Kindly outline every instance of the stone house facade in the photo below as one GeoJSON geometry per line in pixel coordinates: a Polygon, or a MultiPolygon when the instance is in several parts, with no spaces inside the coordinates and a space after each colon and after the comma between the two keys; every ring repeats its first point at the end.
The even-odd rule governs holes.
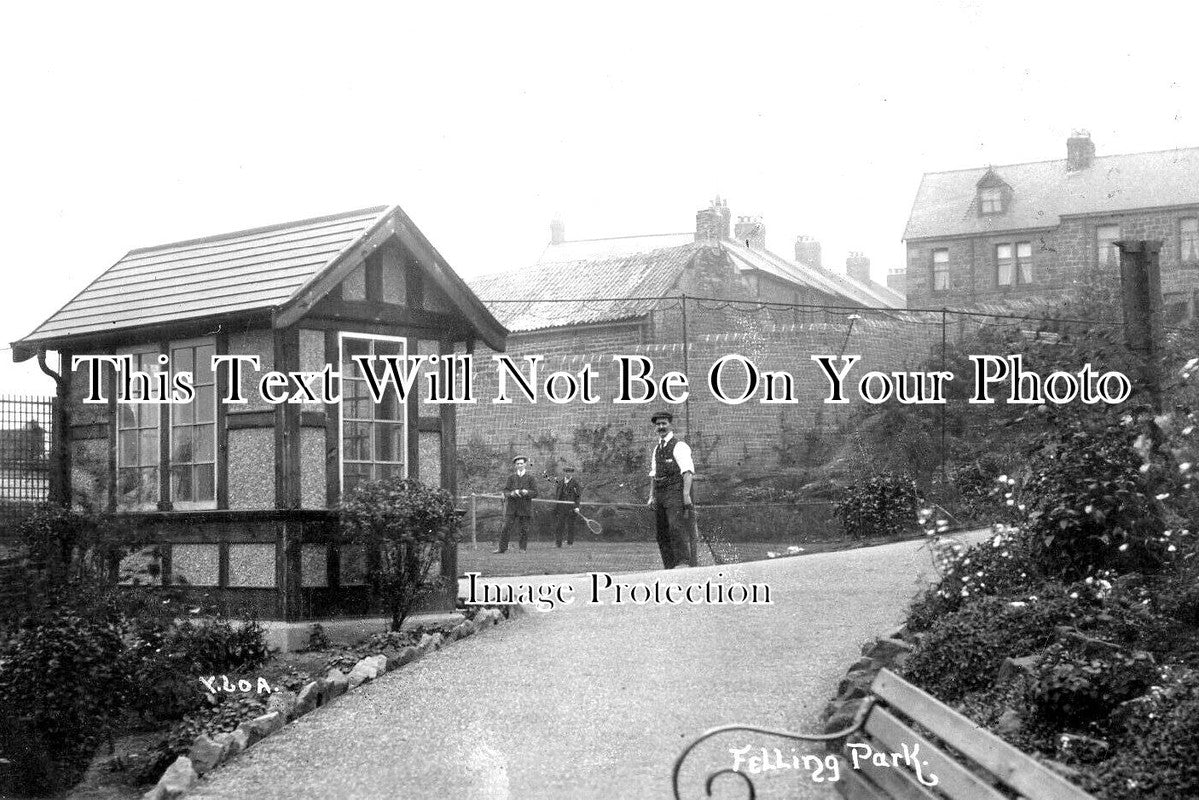
{"type": "Polygon", "coordinates": [[[1121,238],[1162,240],[1160,267],[1167,325],[1194,319],[1199,299],[1199,148],[1098,157],[1089,134],[1080,131],[1067,140],[1067,159],[925,174],[921,182],[905,232],[907,251],[906,291],[909,307],[931,309],[1001,302],[1016,298],[1047,298],[1092,279],[1119,279],[1119,254],[1112,242],[1121,238]]]}

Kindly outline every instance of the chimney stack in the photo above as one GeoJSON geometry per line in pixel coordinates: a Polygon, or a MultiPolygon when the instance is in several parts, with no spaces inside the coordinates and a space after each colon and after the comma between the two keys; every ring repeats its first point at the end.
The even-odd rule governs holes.
{"type": "Polygon", "coordinates": [[[1083,130],[1075,130],[1067,141],[1067,172],[1074,172],[1091,167],[1095,155],[1095,146],[1090,137],[1089,131],[1083,130]]]}
{"type": "Polygon", "coordinates": [[[550,224],[551,239],[550,244],[555,245],[562,244],[565,240],[565,228],[563,220],[556,215],[550,224]]]}
{"type": "Polygon", "coordinates": [[[902,267],[892,267],[888,272],[886,279],[887,288],[891,289],[897,293],[906,297],[906,270],[902,267]]]}
{"type": "Polygon", "coordinates": [[[742,216],[734,226],[734,239],[752,249],[759,250],[765,250],[765,227],[760,217],[752,216],[742,216]]]}
{"type": "Polygon", "coordinates": [[[729,232],[731,216],[726,202],[717,196],[709,208],[698,211],[696,217],[696,240],[701,241],[706,239],[719,241],[729,238],[729,232]]]}
{"type": "Polygon", "coordinates": [[[794,246],[795,260],[798,264],[818,269],[822,269],[822,255],[820,242],[808,236],[801,235],[796,238],[794,246]]]}
{"type": "Polygon", "coordinates": [[[862,282],[871,282],[870,271],[870,259],[858,251],[851,251],[846,261],[846,271],[850,277],[862,282]]]}

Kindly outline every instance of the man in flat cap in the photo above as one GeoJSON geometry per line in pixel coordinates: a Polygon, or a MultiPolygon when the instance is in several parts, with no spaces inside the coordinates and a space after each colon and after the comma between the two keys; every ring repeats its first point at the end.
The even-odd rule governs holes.
{"type": "Polygon", "coordinates": [[[527,460],[524,456],[518,456],[512,459],[516,471],[508,475],[503,491],[506,502],[506,518],[496,554],[506,553],[513,526],[518,529],[519,547],[521,551],[526,551],[532,514],[532,499],[537,496],[536,485],[533,476],[526,472],[527,460]]]}
{"type": "Polygon", "coordinates": [[[651,492],[647,505],[655,510],[656,534],[664,567],[668,569],[689,566],[695,562],[691,549],[690,516],[693,510],[692,485],[694,466],[690,447],[673,434],[673,415],[665,410],[652,414],[651,420],[659,437],[651,455],[651,492]]]}
{"type": "Polygon", "coordinates": [[[575,476],[575,470],[573,466],[568,465],[563,468],[564,475],[557,483],[556,500],[559,501],[554,507],[555,542],[557,547],[562,547],[564,532],[567,545],[573,545],[573,541],[577,523],[581,519],[580,515],[581,485],[575,476]]]}

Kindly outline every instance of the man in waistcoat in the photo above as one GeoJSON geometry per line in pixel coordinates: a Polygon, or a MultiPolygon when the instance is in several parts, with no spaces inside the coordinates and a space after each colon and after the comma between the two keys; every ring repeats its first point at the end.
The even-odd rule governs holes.
{"type": "Polygon", "coordinates": [[[506,552],[513,527],[518,530],[520,551],[526,551],[532,514],[532,501],[537,495],[534,477],[526,472],[527,460],[524,456],[518,456],[513,459],[516,471],[508,476],[503,491],[506,501],[506,517],[498,548],[494,553],[501,554],[506,552]]]}
{"type": "Polygon", "coordinates": [[[668,569],[693,565],[695,560],[691,551],[690,516],[693,510],[692,485],[694,466],[690,447],[673,434],[673,415],[666,411],[658,411],[651,418],[659,437],[651,455],[651,492],[647,505],[655,510],[656,534],[664,567],[668,569]]]}
{"type": "Polygon", "coordinates": [[[562,501],[554,505],[555,542],[557,547],[562,547],[564,532],[567,545],[573,545],[573,541],[577,523],[580,519],[581,485],[575,476],[575,467],[567,465],[563,469],[564,476],[557,484],[556,500],[562,501]]]}

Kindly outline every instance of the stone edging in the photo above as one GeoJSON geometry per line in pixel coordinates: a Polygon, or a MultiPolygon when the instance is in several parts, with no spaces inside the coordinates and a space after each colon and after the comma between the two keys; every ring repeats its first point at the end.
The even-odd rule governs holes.
{"type": "MultiPolygon", "coordinates": [[[[181,797],[193,788],[201,775],[230,760],[257,742],[283,728],[286,724],[384,674],[414,661],[457,640],[470,636],[500,622],[510,616],[496,607],[480,610],[473,620],[465,620],[446,633],[425,633],[417,645],[400,648],[386,648],[383,653],[360,659],[347,675],[334,666],[324,677],[308,682],[298,693],[287,690],[272,692],[268,698],[266,714],[241,723],[236,730],[211,736],[205,733],[197,737],[187,755],[181,755],[167,768],[155,786],[144,794],[142,800],[173,800],[181,797]]],[[[520,607],[509,606],[518,613],[524,613],[520,607]]]]}
{"type": "MultiPolygon", "coordinates": [[[[870,687],[879,671],[883,667],[899,672],[914,649],[914,645],[908,641],[909,635],[906,623],[883,636],[864,645],[861,651],[862,657],[851,666],[838,686],[836,698],[829,702],[824,711],[824,733],[831,733],[845,729],[852,725],[863,700],[870,694],[870,687]]],[[[829,742],[829,749],[835,751],[840,749],[841,741],[829,742]]]]}

